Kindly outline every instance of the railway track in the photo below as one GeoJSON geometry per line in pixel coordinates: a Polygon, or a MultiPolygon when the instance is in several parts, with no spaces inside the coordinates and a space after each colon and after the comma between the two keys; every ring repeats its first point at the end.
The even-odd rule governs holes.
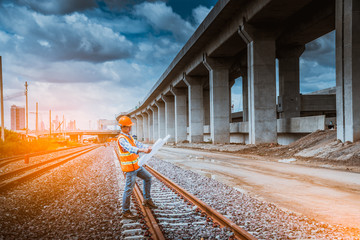
{"type": "Polygon", "coordinates": [[[84,146],[77,146],[75,147],[65,148],[53,150],[38,152],[33,153],[29,154],[13,156],[14,157],[1,158],[0,161],[0,168],[5,166],[11,163],[23,160],[27,157],[32,157],[39,156],[52,153],[69,150],[79,148],[84,146]]]}
{"type": "Polygon", "coordinates": [[[50,159],[42,162],[25,167],[6,173],[0,175],[0,193],[8,190],[13,187],[42,175],[49,171],[66,163],[101,146],[92,146],[87,148],[83,149],[50,159]]]}
{"type": "MultiPolygon", "coordinates": [[[[141,190],[142,182],[138,179],[133,192],[133,204],[132,209],[135,209],[141,219],[133,220],[123,219],[123,233],[122,238],[127,239],[199,239],[203,238],[210,239],[240,239],[253,240],[257,239],[195,196],[191,194],[149,166],[144,166],[154,177],[152,181],[152,199],[160,208],[151,210],[142,206],[143,199],[141,190]]],[[[116,153],[120,161],[118,152],[115,148],[116,153]]]]}

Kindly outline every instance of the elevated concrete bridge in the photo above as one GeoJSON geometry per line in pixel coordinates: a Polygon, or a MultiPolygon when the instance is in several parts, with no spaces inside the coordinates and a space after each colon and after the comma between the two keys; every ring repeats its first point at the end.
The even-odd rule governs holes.
{"type": "Polygon", "coordinates": [[[356,0],[304,0],[300,1],[278,0],[219,0],[212,10],[178,54],[145,98],[142,103],[126,113],[137,123],[133,131],[141,139],[151,141],[171,133],[170,141],[179,142],[186,140],[192,142],[211,141],[215,143],[243,142],[252,144],[274,142],[287,143],[294,140],[302,135],[325,127],[325,116],[312,116],[302,117],[301,111],[303,103],[316,112],[316,107],[311,108],[310,97],[300,96],[299,71],[299,58],[303,52],[305,44],[336,29],[336,81],[337,137],[343,141],[355,141],[360,139],[360,94],[356,94],[360,89],[360,68],[355,66],[360,66],[360,2],[356,0]],[[243,79],[243,104],[242,122],[234,122],[231,113],[231,87],[239,76],[243,79]],[[277,107],[276,100],[276,70],[275,59],[279,60],[279,98],[277,107]]]}
{"type": "MultiPolygon", "coordinates": [[[[91,136],[89,135],[97,136],[100,142],[105,142],[108,138],[117,136],[120,132],[120,130],[68,130],[66,131],[53,131],[52,130],[51,135],[55,136],[62,135],[70,136],[70,139],[74,141],[83,141],[83,136],[91,136]]],[[[29,131],[30,138],[32,136],[36,138],[38,136],[49,136],[51,132],[47,131],[38,131],[37,133],[34,131],[29,131]]],[[[25,136],[27,131],[23,130],[19,130],[21,131],[15,131],[18,133],[25,136]]]]}

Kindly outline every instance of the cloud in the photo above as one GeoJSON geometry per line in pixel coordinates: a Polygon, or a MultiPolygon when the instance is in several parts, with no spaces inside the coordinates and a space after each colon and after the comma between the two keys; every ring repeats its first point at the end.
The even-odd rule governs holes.
{"type": "Polygon", "coordinates": [[[41,56],[46,59],[53,61],[72,60],[95,62],[103,62],[112,60],[129,58],[137,48],[124,36],[110,28],[94,22],[83,14],[78,13],[62,16],[48,16],[33,12],[23,7],[17,7],[9,6],[0,10],[0,23],[6,32],[12,33],[13,38],[12,45],[12,49],[19,53],[31,54],[37,56],[41,56]],[[18,16],[16,19],[11,16],[18,16]]]}
{"type": "Polygon", "coordinates": [[[195,23],[195,26],[199,26],[208,14],[212,8],[213,7],[208,8],[204,6],[200,5],[199,6],[192,10],[192,15],[194,19],[195,23]]]}
{"type": "Polygon", "coordinates": [[[301,57],[303,59],[307,61],[316,61],[320,66],[335,67],[335,31],[333,31],[307,44],[306,45],[306,50],[301,57]]]}
{"type": "Polygon", "coordinates": [[[20,6],[24,6],[36,12],[41,13],[47,15],[51,15],[53,14],[58,15],[62,15],[80,11],[84,11],[84,10],[96,7],[97,5],[95,0],[39,0],[17,0],[13,1],[5,0],[2,2],[8,3],[12,3],[20,6]]]}
{"type": "Polygon", "coordinates": [[[163,2],[158,2],[152,3],[148,2],[144,2],[134,7],[134,14],[140,16],[146,19],[151,26],[157,31],[162,31],[172,33],[175,38],[179,41],[183,42],[187,40],[191,35],[195,29],[190,23],[182,19],[181,16],[173,12],[172,8],[168,6],[163,2]]]}

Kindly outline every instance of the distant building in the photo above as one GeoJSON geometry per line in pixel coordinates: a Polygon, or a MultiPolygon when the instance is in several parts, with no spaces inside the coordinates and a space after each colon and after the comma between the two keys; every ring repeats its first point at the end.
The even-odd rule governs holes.
{"type": "Polygon", "coordinates": [[[25,107],[21,107],[14,105],[12,105],[11,108],[11,130],[20,130],[25,129],[25,107]]]}
{"type": "Polygon", "coordinates": [[[99,119],[97,122],[98,124],[98,130],[112,130],[116,129],[117,122],[116,121],[116,120],[99,119]]]}
{"type": "Polygon", "coordinates": [[[43,121],[41,121],[40,126],[40,131],[45,131],[45,125],[43,121]]]}
{"type": "Polygon", "coordinates": [[[75,120],[71,121],[71,119],[68,125],[67,124],[67,129],[70,130],[76,130],[76,121],[75,120]]]}

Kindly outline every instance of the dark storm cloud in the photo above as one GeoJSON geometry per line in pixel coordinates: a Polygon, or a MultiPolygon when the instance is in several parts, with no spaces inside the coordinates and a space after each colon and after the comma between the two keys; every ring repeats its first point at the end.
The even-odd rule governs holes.
{"type": "Polygon", "coordinates": [[[333,31],[311,42],[306,45],[306,50],[302,56],[303,59],[309,61],[316,61],[319,65],[324,66],[331,67],[335,67],[335,31],[333,31]]]}
{"type": "Polygon", "coordinates": [[[14,51],[21,53],[32,54],[38,56],[42,56],[47,59],[54,61],[69,60],[76,60],[94,62],[102,62],[127,58],[131,56],[136,48],[126,37],[116,32],[111,29],[93,21],[82,14],[76,13],[64,16],[44,15],[32,12],[23,7],[14,7],[0,8],[0,18],[1,30],[7,34],[11,34],[12,38],[11,44],[14,51]],[[12,16],[20,16],[17,18],[12,18],[12,16]]]}
{"type": "Polygon", "coordinates": [[[18,0],[14,1],[6,0],[1,1],[7,3],[13,3],[20,6],[25,6],[37,12],[48,15],[49,14],[55,14],[59,15],[68,14],[73,12],[82,11],[87,9],[96,7],[97,5],[95,0],[18,0]]]}
{"type": "Polygon", "coordinates": [[[336,75],[335,62],[336,58],[335,53],[335,31],[321,37],[311,42],[306,45],[306,50],[301,57],[300,64],[300,77],[301,85],[300,83],[302,93],[307,93],[327,88],[332,87],[336,85],[336,75]]]}

